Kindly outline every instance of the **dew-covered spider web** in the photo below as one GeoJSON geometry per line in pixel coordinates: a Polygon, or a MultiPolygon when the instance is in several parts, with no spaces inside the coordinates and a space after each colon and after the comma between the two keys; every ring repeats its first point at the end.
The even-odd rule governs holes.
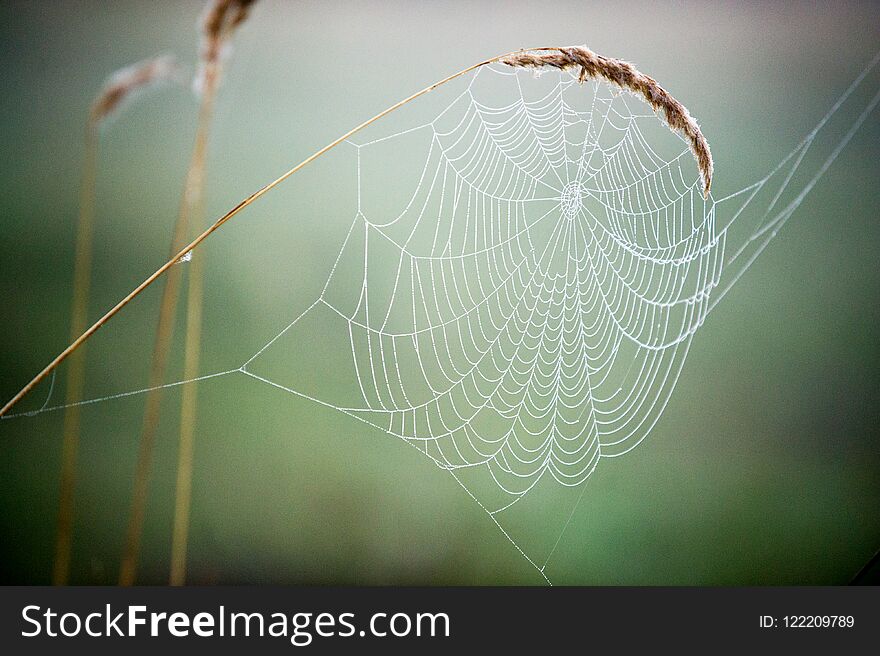
{"type": "MultiPolygon", "coordinates": [[[[242,364],[194,380],[239,374],[339,411],[411,445],[452,476],[542,575],[584,491],[584,483],[605,458],[621,457],[644,441],[661,417],[680,376],[691,344],[709,313],[786,222],[877,105],[875,58],[799,145],[757,182],[723,198],[703,197],[699,173],[688,148],[643,101],[600,82],[579,83],[575,75],[553,71],[539,76],[501,66],[484,67],[458,86],[451,85],[439,109],[402,127],[391,118],[339,147],[352,169],[352,212],[325,220],[347,224],[342,241],[327,259],[328,275],[316,299],[296,312],[242,364]],[[518,539],[504,518],[539,485],[574,488],[579,492],[545,530],[543,543],[518,539]],[[302,353],[305,342],[316,354],[334,352],[337,365],[323,372],[302,353]]],[[[92,403],[145,392],[142,388],[83,401],[92,403]]],[[[47,402],[38,412],[59,409],[47,402]]],[[[171,381],[165,387],[195,382],[171,381]]]]}

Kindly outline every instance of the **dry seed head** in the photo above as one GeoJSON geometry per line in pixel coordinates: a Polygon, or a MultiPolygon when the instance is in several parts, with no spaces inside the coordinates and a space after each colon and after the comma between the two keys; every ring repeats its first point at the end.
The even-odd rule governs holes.
{"type": "Polygon", "coordinates": [[[620,88],[631,92],[648,102],[672,130],[685,138],[695,158],[701,177],[704,197],[708,197],[713,176],[713,163],[709,146],[696,121],[684,106],[673,97],[652,78],[640,72],[628,62],[599,55],[582,46],[565,48],[550,48],[531,51],[520,51],[499,60],[508,66],[538,69],[547,66],[562,70],[579,69],[579,81],[583,82],[588,79],[602,79],[620,88]]]}
{"type": "Polygon", "coordinates": [[[171,56],[165,55],[142,61],[118,71],[109,77],[103,88],[91,106],[90,117],[91,124],[97,124],[115,111],[133,92],[164,80],[174,79],[177,75],[178,71],[171,56]]]}
{"type": "Polygon", "coordinates": [[[199,68],[193,85],[198,93],[205,88],[208,77],[216,75],[217,66],[223,61],[228,51],[228,42],[237,27],[245,21],[255,0],[212,0],[206,7],[202,17],[200,30],[202,35],[199,68]]]}

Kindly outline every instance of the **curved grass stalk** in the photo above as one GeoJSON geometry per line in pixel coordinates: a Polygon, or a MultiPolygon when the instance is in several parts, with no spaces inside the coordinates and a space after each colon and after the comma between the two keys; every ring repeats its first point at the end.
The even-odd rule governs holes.
{"type": "Polygon", "coordinates": [[[712,160],[708,147],[696,122],[679,102],[675,103],[683,112],[674,110],[666,100],[676,100],[649,77],[653,85],[643,81],[636,83],[633,79],[634,68],[629,64],[615,59],[600,57],[583,47],[564,48],[556,47],[539,48],[515,51],[487,59],[459,71],[403,99],[343,134],[237,204],[191,241],[180,249],[59,354],[0,410],[0,418],[5,414],[123,308],[159,278],[171,270],[180,259],[192,251],[226,223],[254,202],[303,168],[357,133],[409,103],[443,85],[482,67],[495,63],[503,63],[516,67],[528,67],[549,66],[561,69],[581,69],[581,81],[598,77],[641,96],[655,108],[659,107],[662,116],[672,130],[683,133],[688,138],[704,183],[704,193],[707,194],[712,178],[712,160]],[[680,128],[679,121],[685,121],[687,131],[680,128]],[[623,68],[631,72],[628,76],[622,72],[623,68]],[[597,63],[586,66],[595,58],[597,63]]]}

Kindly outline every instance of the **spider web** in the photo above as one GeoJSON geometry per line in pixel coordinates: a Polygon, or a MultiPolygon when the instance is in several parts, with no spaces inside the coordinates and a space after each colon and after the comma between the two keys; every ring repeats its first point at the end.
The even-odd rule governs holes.
{"type": "MultiPolygon", "coordinates": [[[[586,91],[570,76],[557,75],[547,95],[527,101],[518,72],[489,69],[474,77],[467,90],[433,121],[419,128],[429,146],[416,186],[399,212],[377,212],[361,201],[332,272],[314,308],[336,319],[349,338],[356,404],[337,407],[423,450],[437,464],[450,470],[484,469],[509,504],[524,496],[546,474],[562,485],[579,485],[602,457],[624,454],[647,435],[671,390],[690,339],[704,318],[710,292],[719,279],[723,236],[716,235],[713,209],[703,199],[687,148],[680,142],[677,156],[665,160],[648,143],[643,130],[663,131],[654,114],[632,113],[628,98],[611,95],[607,86],[591,83],[586,91]],[[483,104],[479,92],[485,76],[498,76],[516,90],[514,102],[502,106],[483,104]],[[580,110],[568,95],[589,104],[580,110]]],[[[371,147],[389,147],[390,138],[354,145],[361,169],[371,147]]],[[[271,355],[271,343],[255,357],[271,355]]]]}
{"type": "MultiPolygon", "coordinates": [[[[389,134],[369,133],[367,138],[343,144],[356,169],[356,209],[319,296],[239,367],[163,386],[168,387],[238,373],[342,412],[411,445],[452,476],[549,583],[544,570],[575,511],[580,495],[548,544],[530,550],[504,526],[504,517],[540,483],[580,489],[602,460],[626,454],[646,438],[660,418],[681,373],[692,340],[708,314],[781,228],[877,105],[876,94],[814,164],[808,156],[822,130],[878,62],[876,57],[807,137],[763,179],[723,199],[703,198],[700,179],[688,148],[642,101],[596,81],[581,84],[569,73],[551,72],[541,76],[497,66],[482,68],[433,117],[389,134]],[[313,384],[315,363],[302,365],[302,343],[315,344],[316,334],[327,343],[315,351],[341,353],[342,366],[328,373],[333,383],[313,384]]],[[[81,402],[92,403],[148,391],[137,390],[81,402]]],[[[36,413],[54,410],[47,402],[36,413]]]]}

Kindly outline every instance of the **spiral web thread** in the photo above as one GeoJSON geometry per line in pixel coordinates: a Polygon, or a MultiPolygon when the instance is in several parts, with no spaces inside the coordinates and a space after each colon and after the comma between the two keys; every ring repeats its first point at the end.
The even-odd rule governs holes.
{"type": "MultiPolygon", "coordinates": [[[[760,181],[721,200],[703,198],[699,176],[685,142],[670,133],[646,105],[599,82],[580,83],[569,73],[551,72],[534,81],[531,74],[495,65],[478,71],[460,94],[431,121],[378,139],[348,144],[357,158],[358,208],[321,294],[311,305],[239,367],[163,386],[169,387],[237,372],[333,408],[411,444],[452,475],[542,576],[551,552],[539,563],[524,552],[499,521],[500,514],[526,496],[543,478],[568,487],[582,485],[603,458],[620,456],[637,446],[657,423],[676,384],[693,337],[709,312],[783,225],[880,101],[876,94],[816,172],[785,205],[781,202],[819,131],[877,64],[875,58],[804,141],[760,181]],[[320,398],[253,371],[253,365],[310,314],[321,313],[327,329],[348,334],[353,402],[320,398]],[[400,207],[375,209],[361,202],[362,166],[371,150],[414,136],[425,145],[422,169],[400,207]],[[726,258],[728,234],[747,209],[755,210],[754,225],[726,258]],[[771,194],[762,212],[754,207],[762,193],[771,194]],[[721,208],[729,218],[720,227],[716,219],[721,208]]],[[[149,391],[137,390],[80,402],[93,403],[149,391]]],[[[66,406],[49,406],[48,399],[34,415],[66,406]]]]}

